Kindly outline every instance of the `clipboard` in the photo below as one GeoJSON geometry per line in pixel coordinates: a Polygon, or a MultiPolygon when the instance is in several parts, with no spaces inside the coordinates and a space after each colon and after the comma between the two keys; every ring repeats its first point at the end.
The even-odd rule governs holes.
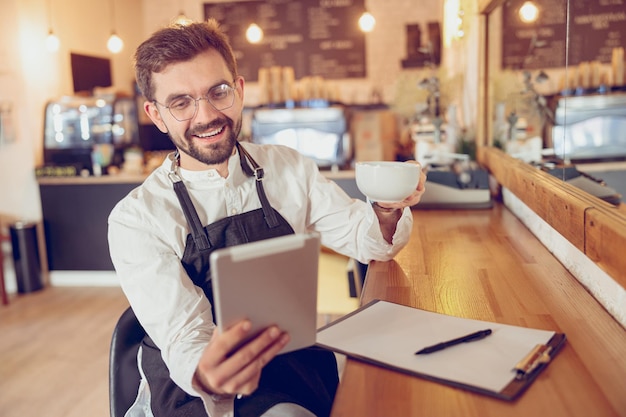
{"type": "Polygon", "coordinates": [[[563,333],[463,318],[441,314],[380,300],[374,300],[355,311],[319,329],[317,335],[317,345],[361,361],[425,379],[501,399],[511,401],[520,396],[549,364],[565,344],[567,338],[563,333]],[[416,356],[417,351],[426,346],[485,328],[492,329],[491,335],[478,341],[460,344],[437,352],[416,356]]]}

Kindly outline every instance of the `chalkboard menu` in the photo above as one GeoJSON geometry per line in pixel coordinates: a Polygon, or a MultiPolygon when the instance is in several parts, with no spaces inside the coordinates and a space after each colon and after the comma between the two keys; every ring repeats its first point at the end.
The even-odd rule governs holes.
{"type": "Polygon", "coordinates": [[[222,3],[204,3],[204,18],[215,18],[229,37],[238,61],[239,71],[248,81],[256,81],[258,77],[258,69],[262,67],[283,66],[293,66],[296,80],[307,76],[319,76],[329,79],[366,77],[365,37],[358,27],[358,19],[365,10],[364,0],[266,0],[222,3]],[[255,45],[246,40],[245,31],[251,23],[256,23],[264,32],[263,40],[255,45]]]}
{"type": "Polygon", "coordinates": [[[525,0],[509,0],[503,4],[503,20],[502,67],[512,69],[535,69],[561,67],[567,65],[577,65],[582,62],[599,61],[603,63],[610,63],[613,48],[626,45],[626,0],[569,0],[569,35],[567,29],[568,19],[568,0],[534,0],[540,11],[538,20],[531,24],[522,22],[517,14],[525,0]],[[566,43],[569,36],[569,45],[566,43]]]}

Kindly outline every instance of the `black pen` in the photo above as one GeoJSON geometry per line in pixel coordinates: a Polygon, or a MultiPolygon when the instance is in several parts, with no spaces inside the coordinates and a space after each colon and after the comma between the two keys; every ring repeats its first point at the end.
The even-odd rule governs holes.
{"type": "Polygon", "coordinates": [[[416,352],[415,354],[426,354],[438,351],[459,344],[468,342],[475,341],[482,339],[486,337],[492,333],[492,329],[486,329],[461,337],[426,347],[416,352]]]}

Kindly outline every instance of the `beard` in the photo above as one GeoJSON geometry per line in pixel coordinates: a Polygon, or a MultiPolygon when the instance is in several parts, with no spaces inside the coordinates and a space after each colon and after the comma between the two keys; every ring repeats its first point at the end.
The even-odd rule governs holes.
{"type": "Polygon", "coordinates": [[[184,139],[174,137],[169,133],[170,138],[180,152],[184,152],[191,157],[207,165],[218,165],[228,160],[232,154],[240,132],[242,123],[241,118],[236,122],[229,118],[224,117],[216,120],[208,124],[196,126],[186,131],[184,139]],[[198,146],[198,142],[194,140],[193,136],[197,133],[208,131],[219,127],[223,129],[228,129],[229,133],[221,142],[208,145],[198,146]]]}

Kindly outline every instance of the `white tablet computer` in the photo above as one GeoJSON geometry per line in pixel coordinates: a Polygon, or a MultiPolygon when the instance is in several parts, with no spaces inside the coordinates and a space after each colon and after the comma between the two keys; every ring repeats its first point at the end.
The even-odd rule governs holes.
{"type": "Polygon", "coordinates": [[[273,324],[290,334],[290,341],[280,353],[284,353],[313,345],[316,341],[317,291],[320,240],[318,234],[295,234],[214,250],[210,258],[216,324],[222,329],[227,329],[238,321],[247,318],[252,322],[251,335],[255,335],[264,329],[273,324]]]}

